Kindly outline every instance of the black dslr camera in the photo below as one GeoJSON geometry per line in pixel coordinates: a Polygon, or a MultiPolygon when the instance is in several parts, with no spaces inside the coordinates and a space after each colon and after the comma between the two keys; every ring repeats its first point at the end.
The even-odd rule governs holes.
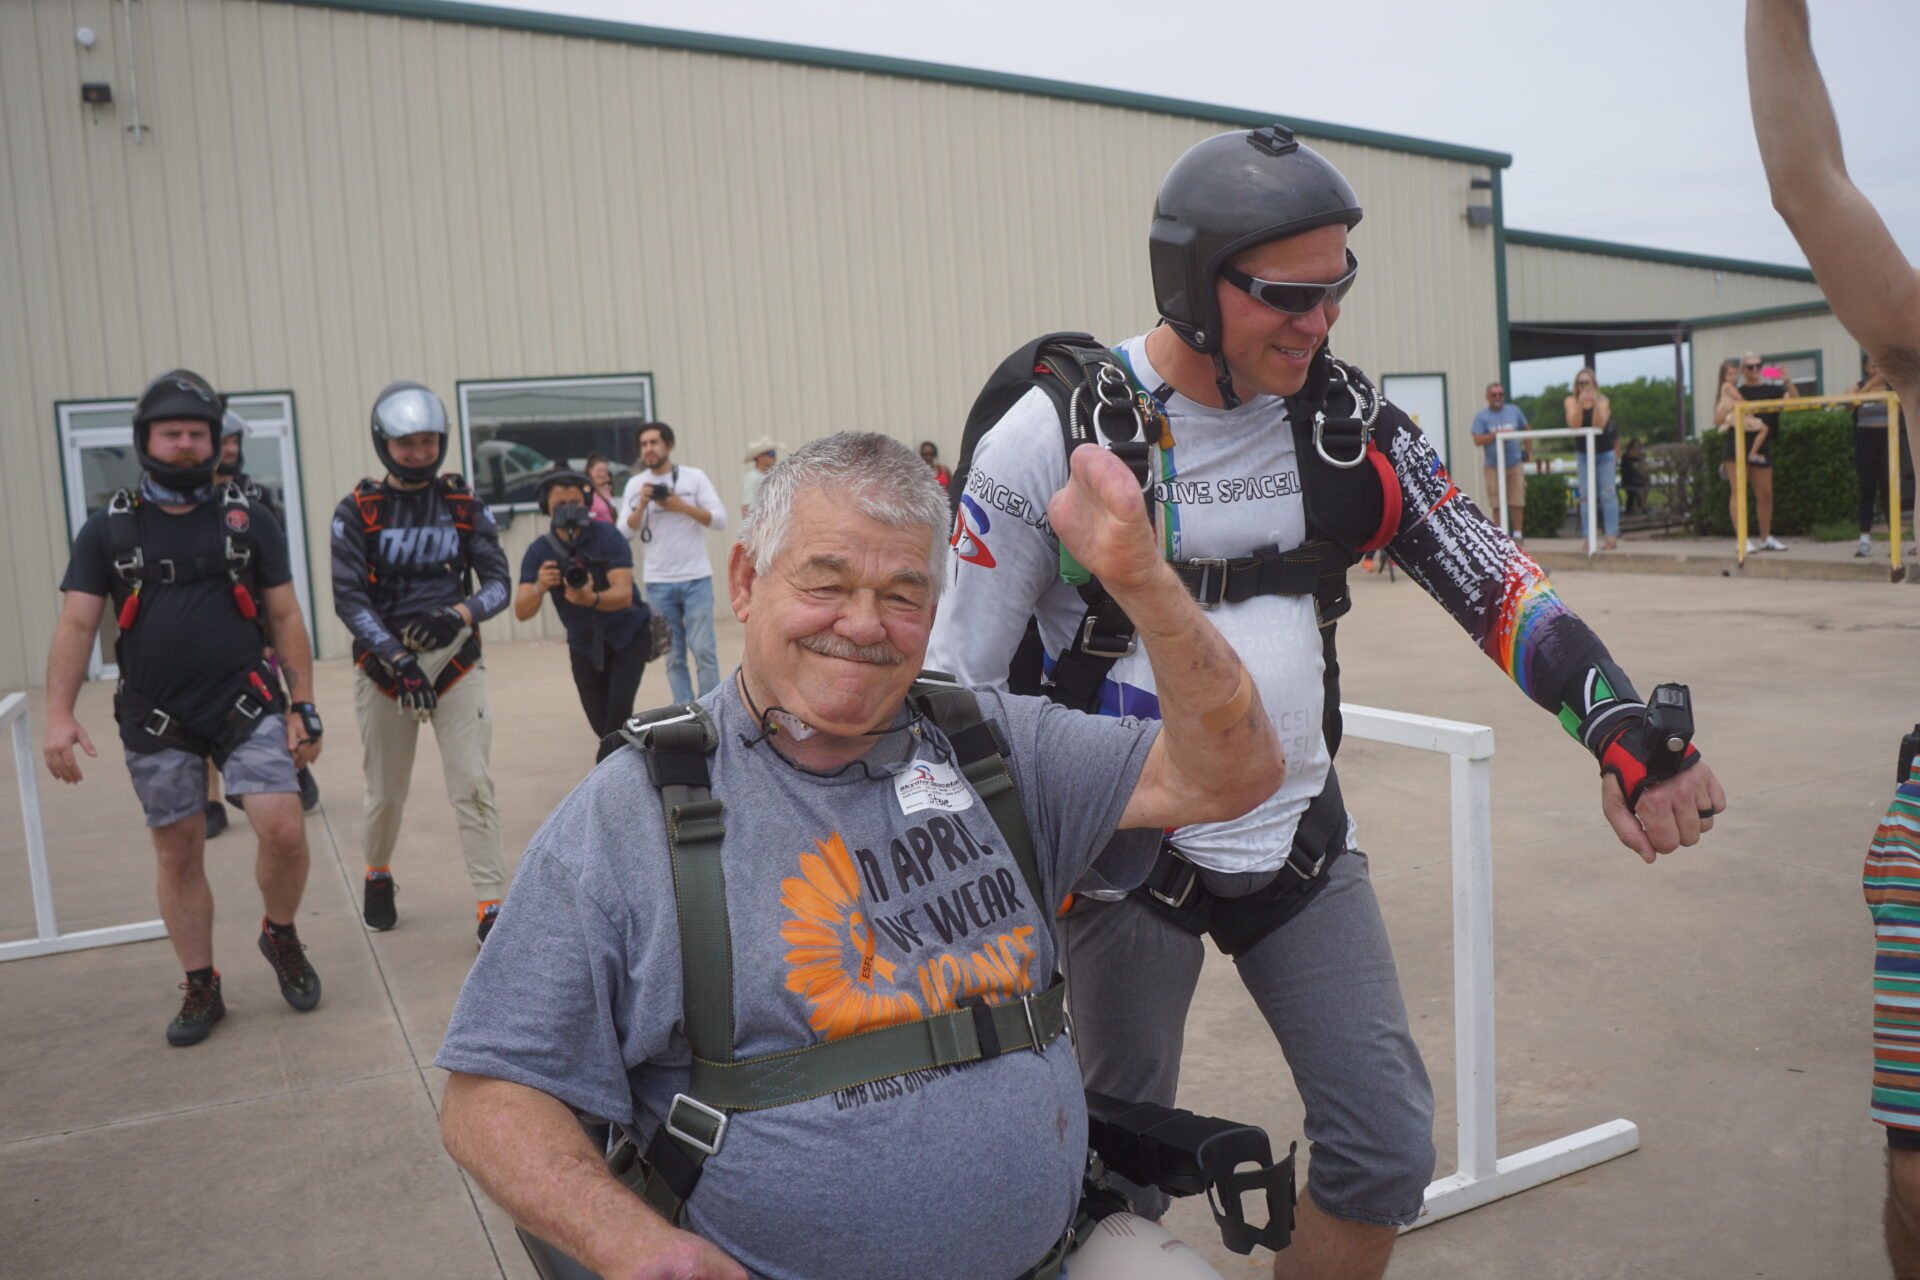
{"type": "Polygon", "coordinates": [[[591,522],[587,507],[578,503],[566,502],[554,506],[551,516],[550,533],[554,544],[569,551],[561,560],[561,571],[564,582],[571,589],[585,589],[593,582],[598,567],[594,561],[573,549],[591,522]]]}
{"type": "Polygon", "coordinates": [[[671,493],[670,485],[663,482],[649,484],[647,487],[650,498],[657,502],[663,502],[671,493]]]}

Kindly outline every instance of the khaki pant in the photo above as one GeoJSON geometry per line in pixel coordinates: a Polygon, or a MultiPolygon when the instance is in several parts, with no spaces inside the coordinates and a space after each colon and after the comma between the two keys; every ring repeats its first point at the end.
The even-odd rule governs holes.
{"type": "MultiPolygon", "coordinates": [[[[1510,520],[1516,530],[1522,526],[1518,514],[1524,510],[1525,500],[1525,480],[1523,463],[1504,469],[1510,520]]],[[[1498,468],[1483,466],[1486,497],[1485,513],[1489,519],[1497,523],[1500,519],[1498,486],[1500,481],[1498,468]]]]}
{"type": "MultiPolygon", "coordinates": [[[[491,723],[484,659],[442,695],[431,719],[442,760],[445,789],[456,814],[460,843],[477,902],[503,898],[506,880],[501,850],[501,826],[489,770],[491,723]]],[[[363,673],[354,676],[354,706],[362,743],[365,780],[365,859],[368,866],[391,866],[410,784],[420,723],[404,712],[363,673]]],[[[417,655],[430,678],[444,667],[467,637],[465,631],[447,649],[417,655]]]]}

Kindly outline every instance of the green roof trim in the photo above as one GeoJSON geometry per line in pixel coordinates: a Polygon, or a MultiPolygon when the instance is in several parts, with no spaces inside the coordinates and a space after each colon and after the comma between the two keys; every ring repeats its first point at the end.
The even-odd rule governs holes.
{"type": "Polygon", "coordinates": [[[1712,328],[1809,316],[1831,313],[1831,304],[1823,298],[1804,302],[1698,317],[1684,322],[1692,328],[1712,328]]]}
{"type": "Polygon", "coordinates": [[[1511,167],[1513,157],[1507,153],[1264,112],[1007,73],[799,45],[442,0],[276,0],[302,6],[489,27],[824,67],[1124,108],[1249,128],[1279,122],[1308,137],[1496,168],[1511,167]]]}
{"type": "Polygon", "coordinates": [[[1623,258],[1634,260],[1761,276],[1813,283],[1815,278],[1809,268],[1668,250],[1509,228],[1505,236],[1507,244],[1623,258]]]}

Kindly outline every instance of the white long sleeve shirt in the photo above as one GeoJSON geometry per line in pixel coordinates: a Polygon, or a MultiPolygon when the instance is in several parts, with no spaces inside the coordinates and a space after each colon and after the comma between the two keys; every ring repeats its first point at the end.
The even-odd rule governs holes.
{"type": "Polygon", "coordinates": [[[700,468],[675,464],[665,476],[643,469],[633,474],[625,486],[617,523],[624,537],[643,543],[642,580],[645,584],[686,582],[713,576],[705,541],[706,529],[723,530],[727,525],[725,508],[714,485],[700,468]],[[667,483],[671,492],[711,513],[712,523],[704,526],[687,514],[663,509],[646,496],[648,485],[667,483]],[[635,510],[642,510],[637,527],[628,523],[635,510]]]}

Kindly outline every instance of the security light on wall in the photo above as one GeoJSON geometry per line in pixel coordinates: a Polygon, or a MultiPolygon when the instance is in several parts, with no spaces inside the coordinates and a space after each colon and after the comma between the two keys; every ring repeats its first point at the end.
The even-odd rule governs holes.
{"type": "Polygon", "coordinates": [[[95,106],[111,105],[113,101],[111,86],[106,82],[84,82],[81,87],[81,95],[83,103],[95,106]]]}
{"type": "Polygon", "coordinates": [[[1493,211],[1490,206],[1471,205],[1466,207],[1466,218],[1470,227],[1489,227],[1493,225],[1493,211]]]}

